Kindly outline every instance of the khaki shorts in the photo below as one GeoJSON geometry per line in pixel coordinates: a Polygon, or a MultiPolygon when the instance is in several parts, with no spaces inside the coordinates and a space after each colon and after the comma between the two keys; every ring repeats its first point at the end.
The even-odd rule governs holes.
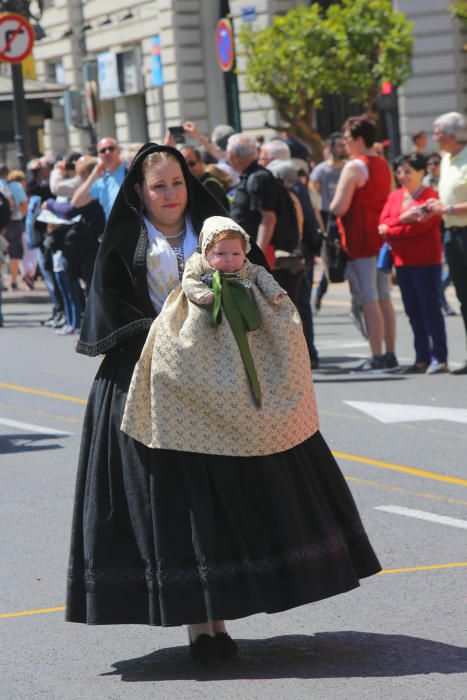
{"type": "Polygon", "coordinates": [[[345,275],[350,284],[353,294],[359,296],[359,300],[361,304],[389,299],[391,294],[391,275],[376,268],[377,258],[374,256],[367,258],[361,258],[347,261],[345,275]]]}

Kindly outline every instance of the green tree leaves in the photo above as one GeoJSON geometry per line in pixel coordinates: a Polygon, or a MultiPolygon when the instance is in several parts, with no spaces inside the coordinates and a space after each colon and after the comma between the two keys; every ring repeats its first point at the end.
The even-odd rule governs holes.
{"type": "Polygon", "coordinates": [[[325,13],[316,2],[309,7],[301,5],[291,10],[284,16],[274,18],[270,26],[256,32],[247,24],[240,28],[239,37],[247,56],[246,83],[251,91],[270,95],[283,118],[288,120],[304,138],[313,140],[311,133],[305,134],[304,129],[309,132],[313,108],[319,107],[325,94],[347,94],[355,102],[363,102],[368,110],[373,110],[381,82],[388,81],[399,86],[409,77],[411,70],[412,38],[412,25],[402,13],[393,11],[391,0],[343,0],[338,4],[332,4],[325,13]]]}

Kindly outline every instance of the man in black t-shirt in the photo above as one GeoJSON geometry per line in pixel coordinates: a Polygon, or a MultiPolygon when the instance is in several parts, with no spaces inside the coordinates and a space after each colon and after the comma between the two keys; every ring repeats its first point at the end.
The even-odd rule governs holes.
{"type": "Polygon", "coordinates": [[[216,178],[205,170],[205,164],[204,159],[200,151],[192,146],[187,145],[181,147],[180,150],[192,175],[197,178],[212,195],[223,205],[228,213],[230,204],[221,182],[216,178]]]}
{"type": "Polygon", "coordinates": [[[265,253],[273,235],[277,218],[275,211],[277,200],[277,190],[273,176],[257,162],[258,153],[255,139],[245,134],[233,134],[227,142],[227,156],[231,165],[240,175],[240,179],[235,191],[231,211],[231,217],[241,225],[265,253]]]}

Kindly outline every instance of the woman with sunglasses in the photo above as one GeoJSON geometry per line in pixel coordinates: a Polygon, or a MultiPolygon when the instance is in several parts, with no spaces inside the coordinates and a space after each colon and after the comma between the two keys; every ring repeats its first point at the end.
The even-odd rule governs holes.
{"type": "Polygon", "coordinates": [[[120,150],[114,138],[105,137],[98,143],[98,157],[99,161],[89,176],[76,191],[72,198],[72,206],[79,209],[94,199],[100,203],[104,211],[106,219],[108,219],[114,202],[125,177],[127,170],[126,164],[121,159],[120,150]]]}
{"type": "MultiPolygon", "coordinates": [[[[92,388],[84,423],[77,482],[68,585],[67,620],[92,624],[146,624],[158,626],[188,625],[191,656],[198,661],[232,658],[238,651],[223,622],[261,612],[274,613],[350,590],[359,585],[359,579],[380,571],[379,563],[369,543],[348,487],[319,430],[297,446],[280,453],[249,457],[149,448],[120,431],[129,383],[152,323],[183,274],[185,262],[195,251],[204,219],[216,215],[226,216],[224,209],[191,173],[181,153],[170,147],[147,143],[136,156],[113,207],[100,247],[77,351],[90,356],[105,354],[92,388]]],[[[248,257],[253,264],[266,265],[263,253],[253,241],[248,257]]],[[[228,371],[229,357],[219,357],[219,372],[228,371]]],[[[224,396],[212,410],[222,412],[222,401],[235,401],[235,396],[224,396]]]]}

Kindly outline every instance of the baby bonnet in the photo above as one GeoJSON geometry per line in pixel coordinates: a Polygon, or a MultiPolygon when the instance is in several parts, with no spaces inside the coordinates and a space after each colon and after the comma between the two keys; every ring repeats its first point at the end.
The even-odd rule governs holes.
{"type": "Polygon", "coordinates": [[[204,221],[200,234],[199,243],[201,249],[201,253],[205,255],[206,249],[210,243],[214,240],[217,235],[227,230],[237,232],[243,236],[246,242],[246,248],[245,252],[248,253],[251,249],[249,236],[243,228],[231,218],[220,216],[211,216],[204,221]]]}

